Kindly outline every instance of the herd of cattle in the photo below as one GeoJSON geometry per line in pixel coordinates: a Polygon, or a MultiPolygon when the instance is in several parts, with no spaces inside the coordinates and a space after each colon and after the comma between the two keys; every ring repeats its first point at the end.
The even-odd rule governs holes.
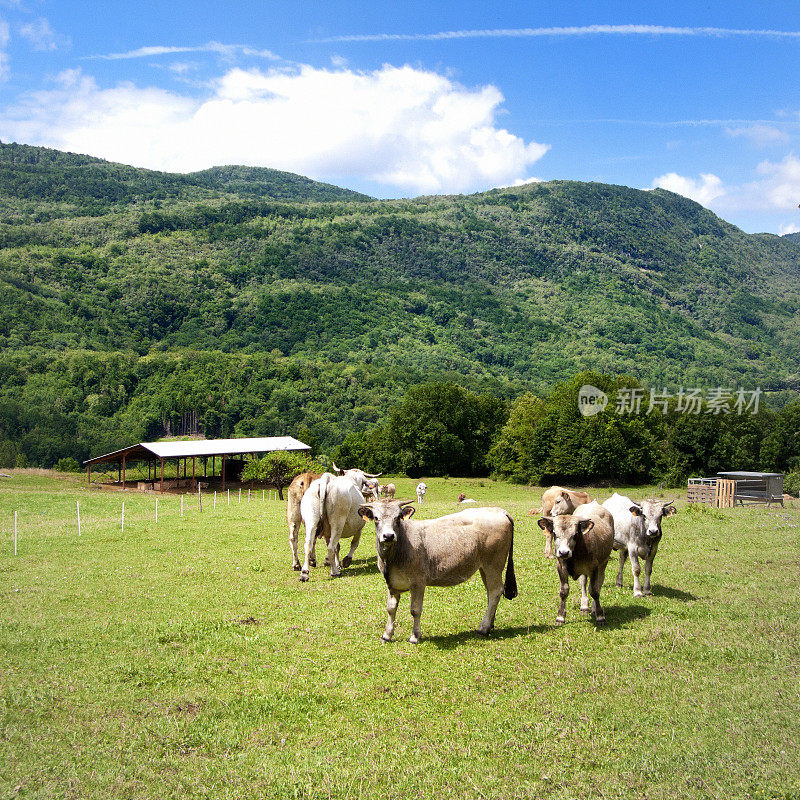
{"type": "MultiPolygon", "coordinates": [[[[417,644],[421,636],[420,621],[426,586],[454,586],[467,580],[479,571],[487,592],[487,609],[479,629],[484,636],[491,630],[501,595],[511,600],[518,594],[513,559],[514,520],[501,508],[472,508],[432,520],[413,520],[413,501],[396,501],[394,484],[378,485],[379,474],[370,474],[357,469],[342,470],[333,465],[334,473],[304,473],[296,477],[288,489],[287,517],[293,568],[300,571],[300,581],[309,581],[310,567],[315,566],[315,541],[322,536],[327,544],[326,564],[334,577],[351,564],[366,520],[375,524],[378,568],[387,583],[387,622],[382,638],[389,642],[394,635],[396,610],[402,593],[410,590],[413,625],[410,641],[417,644]],[[300,525],[305,526],[304,562],[300,563],[298,551],[300,525]],[[339,553],[341,539],[351,539],[350,550],[340,562],[339,553]]],[[[570,577],[578,581],[581,592],[581,612],[592,612],[598,626],[606,622],[599,596],[612,550],[619,550],[619,570],[616,582],[621,588],[626,558],[630,557],[636,597],[651,594],[650,583],[653,563],[662,534],[662,519],[677,513],[672,501],[646,500],[639,503],[616,493],[601,505],[586,493],[553,486],[544,493],[541,508],[531,509],[546,537],[545,555],[555,557],[560,584],[560,603],[556,623],[564,624],[570,577]],[[640,585],[640,559],[644,559],[645,583],[640,585]]],[[[423,504],[427,486],[421,482],[417,487],[417,502],[423,504]]]]}

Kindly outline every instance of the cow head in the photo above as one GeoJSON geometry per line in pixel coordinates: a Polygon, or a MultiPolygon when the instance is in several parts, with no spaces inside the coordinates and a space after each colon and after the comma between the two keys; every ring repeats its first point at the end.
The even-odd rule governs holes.
{"type": "Polygon", "coordinates": [[[374,502],[360,506],[358,510],[359,515],[366,521],[373,521],[375,525],[378,551],[384,561],[388,560],[395,545],[402,532],[403,521],[411,517],[415,511],[411,501],[396,501],[392,500],[374,502]]]}
{"type": "Polygon", "coordinates": [[[632,505],[629,510],[634,517],[641,517],[644,524],[644,534],[649,539],[655,539],[661,536],[662,532],[661,528],[661,524],[663,517],[668,517],[677,513],[672,501],[666,501],[650,499],[646,499],[637,505],[632,505]]]}
{"type": "Polygon", "coordinates": [[[554,550],[557,558],[569,559],[572,555],[578,539],[594,527],[594,521],[580,519],[572,515],[561,515],[553,517],[543,517],[538,520],[539,527],[553,536],[554,542],[554,550]]]}
{"type": "Polygon", "coordinates": [[[569,514],[574,510],[574,506],[568,493],[562,491],[551,508],[550,515],[553,516],[557,516],[569,514]]]}

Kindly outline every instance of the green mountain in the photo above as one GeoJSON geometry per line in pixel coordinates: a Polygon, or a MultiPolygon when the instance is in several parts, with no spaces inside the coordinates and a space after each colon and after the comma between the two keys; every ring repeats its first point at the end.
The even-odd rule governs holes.
{"type": "MultiPolygon", "coordinates": [[[[157,432],[188,410],[196,411],[207,433],[282,433],[303,428],[329,448],[348,431],[376,424],[410,384],[442,377],[507,398],[526,390],[541,392],[582,370],[633,374],[650,386],[759,386],[777,393],[800,387],[800,251],[790,237],[746,234],[690,200],[662,190],[644,191],[602,184],[555,181],[462,196],[382,201],[277,171],[224,166],[189,175],[170,175],[24,145],[0,145],[0,403],[0,438],[19,444],[35,430],[75,431],[81,452],[157,432]]],[[[44,461],[62,451],[53,446],[30,457],[44,461]]]]}

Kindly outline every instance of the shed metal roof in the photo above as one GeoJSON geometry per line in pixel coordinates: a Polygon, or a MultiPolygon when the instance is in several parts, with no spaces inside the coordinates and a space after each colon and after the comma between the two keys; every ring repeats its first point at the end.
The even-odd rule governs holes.
{"type": "Polygon", "coordinates": [[[265,437],[155,442],[144,442],[86,460],[84,464],[90,464],[107,461],[121,461],[123,457],[136,459],[200,457],[205,456],[234,455],[280,451],[299,450],[311,450],[309,446],[290,436],[265,437]]]}

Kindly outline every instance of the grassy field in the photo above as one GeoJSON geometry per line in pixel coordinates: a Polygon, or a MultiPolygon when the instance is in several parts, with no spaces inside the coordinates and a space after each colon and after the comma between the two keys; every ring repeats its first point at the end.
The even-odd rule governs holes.
{"type": "MultiPolygon", "coordinates": [[[[515,557],[520,593],[515,601],[500,600],[495,634],[485,640],[476,634],[486,595],[478,577],[456,588],[427,590],[422,621],[423,643],[409,645],[408,595],[403,595],[396,642],[382,645],[386,587],[375,566],[374,532],[367,529],[355,561],[342,579],[331,580],[321,566],[304,586],[290,567],[283,502],[254,500],[197,511],[196,498],[188,498],[182,519],[177,496],[161,498],[156,526],[153,495],[87,490],[78,479],[18,474],[0,481],[0,798],[52,798],[800,798],[800,545],[800,510],[755,508],[719,511],[678,506],[678,516],[668,520],[654,571],[654,596],[634,600],[629,566],[622,591],[614,586],[615,567],[610,565],[603,594],[608,624],[599,630],[578,612],[578,586],[572,586],[565,627],[555,627],[558,583],[553,563],[542,558],[543,536],[527,512],[541,492],[488,481],[431,479],[422,517],[451,512],[458,492],[507,509],[516,519],[515,557]],[[13,510],[19,511],[18,556],[13,555],[13,510]],[[81,500],[82,537],[76,536],[75,501],[81,500]],[[127,504],[124,536],[118,524],[122,499],[127,504]]],[[[411,498],[414,481],[397,479],[399,497],[411,498]]]]}

